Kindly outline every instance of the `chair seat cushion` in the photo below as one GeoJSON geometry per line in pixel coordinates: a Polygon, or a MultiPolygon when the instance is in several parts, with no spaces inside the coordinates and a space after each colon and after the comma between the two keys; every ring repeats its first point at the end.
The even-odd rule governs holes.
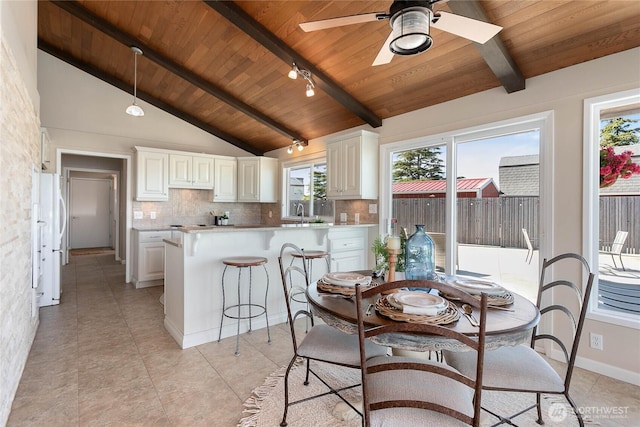
{"type": "MultiPolygon", "coordinates": [[[[483,389],[509,389],[533,392],[543,392],[560,393],[564,391],[564,384],[563,380],[542,356],[530,347],[525,345],[520,345],[511,347],[501,347],[495,350],[486,351],[484,357],[483,382],[483,389]]],[[[465,375],[475,375],[476,365],[476,352],[458,352],[444,351],[445,361],[465,375]]]]}
{"type": "MultiPolygon", "coordinates": [[[[471,388],[450,378],[428,372],[413,370],[394,370],[375,373],[367,375],[367,393],[370,403],[392,400],[417,400],[430,402],[454,409],[470,417],[474,415],[473,400],[474,393],[471,388]]],[[[391,408],[372,411],[370,418],[372,426],[447,426],[468,425],[456,419],[438,412],[414,408],[391,408]]],[[[369,367],[392,362],[414,362],[424,364],[441,366],[452,371],[456,371],[447,365],[433,361],[406,357],[397,357],[378,357],[370,359],[367,363],[369,367]]]]}
{"type": "MultiPolygon", "coordinates": [[[[357,335],[350,335],[342,332],[326,324],[317,325],[310,329],[298,347],[298,355],[304,357],[325,361],[338,364],[356,367],[360,366],[359,344],[357,335]]],[[[375,344],[370,341],[365,342],[367,357],[384,356],[387,352],[387,348],[375,344]]]]}

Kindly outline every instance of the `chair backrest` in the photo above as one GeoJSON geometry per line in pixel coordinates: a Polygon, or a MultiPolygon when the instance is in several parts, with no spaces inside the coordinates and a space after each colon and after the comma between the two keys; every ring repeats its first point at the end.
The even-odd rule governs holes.
{"type": "Polygon", "coordinates": [[[613,242],[611,246],[611,250],[610,252],[614,254],[621,254],[623,247],[628,235],[628,232],[624,231],[617,231],[616,235],[613,242]]]}
{"type": "Polygon", "coordinates": [[[533,250],[533,247],[527,231],[526,228],[522,228],[522,231],[525,241],[528,250],[531,251],[533,250]]]}
{"type": "MultiPolygon", "coordinates": [[[[541,316],[549,315],[553,316],[554,313],[564,313],[571,325],[571,334],[564,334],[560,337],[555,335],[540,333],[539,325],[535,327],[531,341],[532,349],[536,342],[542,340],[550,340],[557,344],[563,352],[567,365],[565,375],[565,389],[569,389],[573,369],[578,348],[594,277],[585,258],[577,254],[571,253],[565,253],[543,261],[538,293],[537,303],[541,316]],[[561,262],[566,263],[576,261],[581,268],[580,276],[586,278],[580,287],[571,281],[563,279],[548,280],[551,268],[561,262]],[[578,310],[569,308],[577,306],[568,301],[569,304],[560,304],[553,301],[550,305],[541,306],[547,300],[544,296],[547,291],[561,289],[557,287],[565,287],[572,290],[571,294],[576,296],[578,310]]],[[[560,328],[561,321],[554,321],[554,328],[560,328]]]]}
{"type": "Polygon", "coordinates": [[[362,369],[363,410],[365,425],[368,427],[371,411],[395,407],[417,408],[439,412],[475,426],[479,425],[480,419],[482,380],[486,327],[487,296],[483,293],[480,300],[464,292],[442,283],[424,280],[418,281],[405,280],[385,283],[368,289],[356,284],[356,300],[358,331],[360,346],[360,360],[362,369]],[[446,325],[441,326],[429,324],[392,321],[384,325],[367,328],[364,309],[368,307],[368,302],[373,303],[385,294],[401,288],[435,288],[480,310],[480,325],[477,336],[473,338],[453,330],[446,325]],[[388,363],[370,367],[365,349],[365,340],[380,335],[389,333],[405,333],[423,335],[432,335],[449,338],[469,347],[469,351],[477,351],[476,378],[470,378],[439,363],[406,362],[388,363]],[[456,410],[433,402],[401,399],[397,400],[372,402],[367,390],[368,376],[392,370],[408,370],[429,372],[464,384],[474,390],[474,416],[471,417],[456,410]]]}
{"type": "Polygon", "coordinates": [[[307,263],[302,249],[295,245],[290,243],[285,243],[282,247],[278,258],[284,295],[287,308],[288,321],[292,338],[294,350],[297,354],[297,343],[295,331],[295,320],[300,316],[308,316],[311,320],[311,324],[313,327],[313,317],[311,313],[306,310],[300,310],[294,314],[292,314],[290,297],[289,292],[292,287],[295,283],[302,283],[306,288],[309,284],[309,276],[307,270],[307,263]],[[293,254],[296,254],[298,258],[302,260],[302,267],[292,264],[293,254]]]}

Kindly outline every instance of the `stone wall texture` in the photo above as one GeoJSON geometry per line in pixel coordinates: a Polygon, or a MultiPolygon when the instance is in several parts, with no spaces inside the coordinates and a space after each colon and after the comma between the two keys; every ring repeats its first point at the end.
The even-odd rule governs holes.
{"type": "Polygon", "coordinates": [[[39,164],[40,151],[39,136],[39,124],[35,109],[8,43],[2,34],[0,50],[0,216],[2,223],[0,236],[0,425],[6,424],[14,396],[22,374],[38,324],[38,317],[31,317],[33,293],[31,285],[31,236],[30,223],[32,212],[32,173],[39,164]]]}

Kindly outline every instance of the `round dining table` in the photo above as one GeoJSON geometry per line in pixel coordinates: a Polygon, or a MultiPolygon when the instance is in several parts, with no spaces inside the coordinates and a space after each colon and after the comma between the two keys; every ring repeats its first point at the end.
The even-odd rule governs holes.
{"type": "MultiPolygon", "coordinates": [[[[514,299],[513,303],[504,307],[510,311],[493,308],[488,309],[486,319],[486,350],[490,350],[505,346],[512,346],[529,342],[533,328],[538,324],[540,317],[539,311],[535,304],[523,297],[512,292],[514,299]]],[[[328,293],[318,289],[316,283],[311,283],[307,289],[306,295],[313,313],[322,319],[325,323],[346,333],[357,334],[357,322],[355,296],[349,297],[343,295],[328,293]]],[[[372,339],[375,343],[397,349],[425,352],[430,351],[448,350],[455,351],[467,351],[469,348],[451,339],[429,335],[395,333],[380,335],[372,339]]],[[[365,326],[374,326],[387,324],[395,321],[380,315],[373,307],[375,300],[365,300],[362,306],[365,311],[365,326]]],[[[444,326],[470,336],[478,335],[478,327],[472,326],[459,308],[460,314],[459,320],[444,326]]],[[[479,319],[479,311],[474,309],[475,316],[479,319]]]]}

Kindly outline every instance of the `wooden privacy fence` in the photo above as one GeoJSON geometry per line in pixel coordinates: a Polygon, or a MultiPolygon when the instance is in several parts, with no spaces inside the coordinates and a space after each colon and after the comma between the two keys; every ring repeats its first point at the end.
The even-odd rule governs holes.
{"type": "MultiPolygon", "coordinates": [[[[457,224],[458,242],[462,244],[470,244],[520,248],[527,248],[522,231],[523,227],[527,230],[535,249],[539,247],[536,237],[539,231],[539,197],[500,197],[483,199],[461,198],[457,200],[458,219],[457,224]]],[[[613,240],[617,230],[629,231],[629,236],[622,253],[640,254],[640,226],[637,221],[640,216],[640,196],[600,197],[600,232],[601,246],[613,240]]],[[[424,224],[427,231],[445,233],[446,198],[394,198],[392,211],[400,227],[406,227],[409,235],[415,231],[415,224],[424,224]]]]}

